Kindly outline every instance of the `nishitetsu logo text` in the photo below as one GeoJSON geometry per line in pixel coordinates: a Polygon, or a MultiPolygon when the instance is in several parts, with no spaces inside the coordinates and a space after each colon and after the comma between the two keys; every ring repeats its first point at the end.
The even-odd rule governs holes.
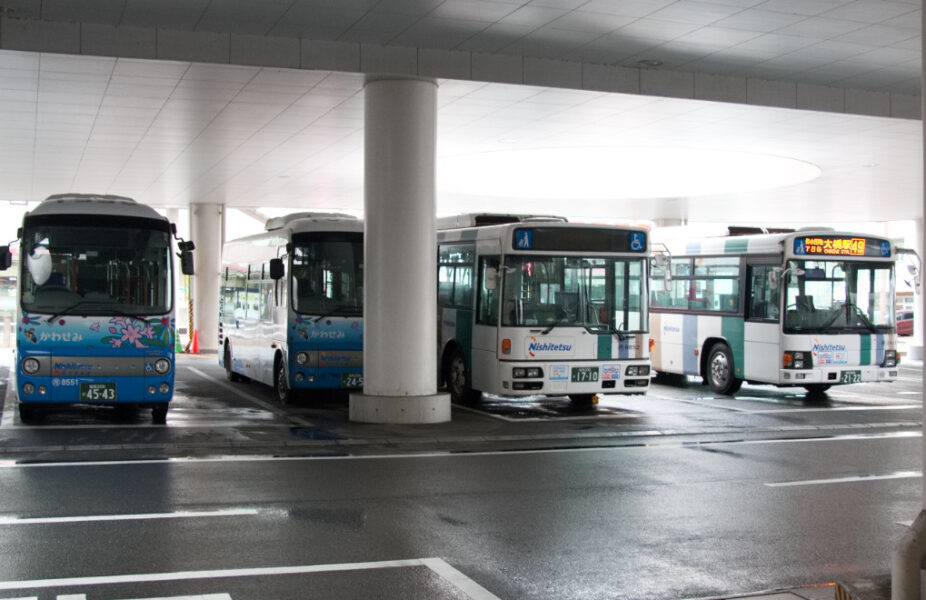
{"type": "Polygon", "coordinates": [[[535,337],[531,336],[531,342],[528,347],[528,353],[531,357],[535,357],[536,353],[545,352],[570,352],[572,349],[572,344],[562,343],[538,342],[535,337]]]}

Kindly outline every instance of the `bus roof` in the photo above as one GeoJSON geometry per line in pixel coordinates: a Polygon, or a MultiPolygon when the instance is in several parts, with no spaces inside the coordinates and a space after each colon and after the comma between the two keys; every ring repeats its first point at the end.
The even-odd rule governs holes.
{"type": "Polygon", "coordinates": [[[646,255],[649,250],[649,231],[644,227],[570,223],[563,221],[527,221],[488,226],[437,231],[438,243],[449,243],[498,240],[506,253],[589,253],[646,255]]]}
{"type": "Polygon", "coordinates": [[[536,222],[568,222],[565,217],[550,215],[539,215],[504,213],[467,213],[436,218],[436,226],[438,230],[442,230],[472,227],[479,227],[513,223],[536,222]]]}
{"type": "Polygon", "coordinates": [[[105,215],[135,217],[139,217],[166,221],[167,219],[151,207],[124,196],[73,193],[51,195],[45,199],[36,208],[29,212],[27,216],[60,215],[74,214],[83,215],[105,215]]]}
{"type": "Polygon", "coordinates": [[[297,212],[278,217],[271,218],[266,221],[265,226],[265,231],[272,231],[281,229],[297,221],[303,220],[316,223],[323,222],[361,222],[358,218],[351,215],[340,213],[314,212],[297,212]]]}

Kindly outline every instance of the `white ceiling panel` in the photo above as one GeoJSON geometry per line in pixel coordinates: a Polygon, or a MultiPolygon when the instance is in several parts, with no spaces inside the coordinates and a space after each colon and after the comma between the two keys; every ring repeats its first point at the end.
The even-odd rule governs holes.
{"type": "MultiPolygon", "coordinates": [[[[840,217],[853,220],[913,218],[922,213],[922,124],[915,121],[503,84],[444,80],[438,91],[438,209],[441,214],[482,208],[560,212],[615,218],[737,219],[754,223],[797,214],[811,222],[840,217]],[[805,180],[748,185],[732,165],[765,166],[764,175],[791,163],[816,167],[820,174],[805,180]],[[701,180],[689,169],[695,159],[721,157],[703,164],[701,180]]],[[[268,203],[284,208],[322,207],[361,210],[363,205],[363,75],[242,66],[0,51],[0,139],[0,199],[31,201],[68,189],[128,194],[161,207],[207,201],[250,209],[268,203]]],[[[6,0],[4,4],[22,18],[202,32],[267,35],[638,66],[640,61],[661,60],[658,68],[917,95],[920,89],[920,3],[912,0],[66,0],[6,0]]]]}

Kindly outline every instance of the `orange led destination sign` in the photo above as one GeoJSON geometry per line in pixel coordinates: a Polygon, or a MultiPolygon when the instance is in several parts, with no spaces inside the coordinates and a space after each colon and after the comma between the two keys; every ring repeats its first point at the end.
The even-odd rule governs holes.
{"type": "Polygon", "coordinates": [[[803,242],[807,255],[833,255],[856,256],[865,256],[866,239],[862,238],[833,238],[811,237],[803,237],[803,242]]]}
{"type": "Polygon", "coordinates": [[[821,256],[849,256],[856,257],[873,256],[886,258],[891,256],[891,245],[888,241],[871,238],[859,237],[824,236],[802,236],[794,238],[794,254],[809,256],[814,255],[821,256]]]}

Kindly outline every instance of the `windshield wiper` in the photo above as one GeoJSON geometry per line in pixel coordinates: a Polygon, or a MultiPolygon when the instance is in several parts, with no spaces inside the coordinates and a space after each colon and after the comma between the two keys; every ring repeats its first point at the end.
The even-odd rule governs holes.
{"type": "Polygon", "coordinates": [[[846,315],[846,328],[852,327],[849,323],[850,310],[854,310],[857,317],[864,327],[874,333],[877,333],[877,328],[870,320],[864,312],[856,305],[850,302],[847,302],[838,308],[830,319],[823,325],[822,329],[827,329],[834,324],[844,310],[846,315]]]}
{"type": "MultiPolygon", "coordinates": [[[[46,322],[51,322],[57,318],[64,315],[69,314],[77,307],[86,304],[107,304],[100,300],[80,300],[57,312],[46,319],[46,322]]],[[[128,317],[133,317],[137,316],[128,313],[117,308],[113,307],[106,310],[107,314],[111,314],[128,317]]]]}
{"type": "Polygon", "coordinates": [[[610,327],[609,332],[614,335],[621,341],[625,340],[629,334],[621,329],[624,325],[623,321],[616,327],[610,327]]]}

